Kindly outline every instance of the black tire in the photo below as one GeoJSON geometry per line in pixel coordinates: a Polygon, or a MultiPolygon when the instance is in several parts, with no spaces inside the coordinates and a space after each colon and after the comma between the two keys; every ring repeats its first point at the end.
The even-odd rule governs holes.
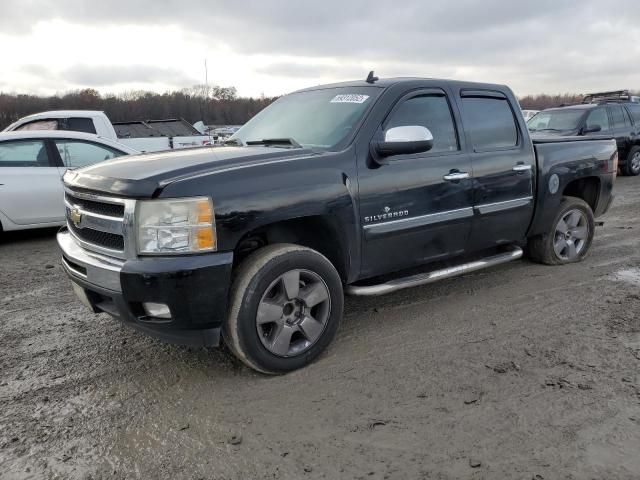
{"type": "MultiPolygon", "coordinates": [[[[226,344],[235,356],[252,369],[269,374],[281,374],[303,367],[316,359],[333,340],[342,318],[344,301],[342,284],[339,274],[329,260],[315,250],[292,244],[276,244],[259,249],[244,260],[237,270],[232,284],[229,314],[223,326],[222,334],[226,344]],[[323,314],[325,320],[320,335],[304,350],[299,353],[283,356],[275,354],[267,348],[264,332],[260,338],[257,315],[259,306],[263,304],[275,282],[292,271],[307,272],[320,280],[327,296],[329,307],[323,314]]],[[[301,337],[301,341],[307,342],[306,337],[301,337]]]]}
{"type": "Polygon", "coordinates": [[[629,176],[636,176],[640,174],[640,146],[634,146],[629,152],[626,159],[624,166],[621,167],[621,171],[622,175],[629,176]]]}
{"type": "MultiPolygon", "coordinates": [[[[529,239],[527,246],[527,251],[529,258],[536,262],[551,265],[559,265],[578,262],[582,260],[587,254],[591,246],[595,230],[595,225],[593,213],[591,207],[584,201],[579,198],[566,196],[561,199],[560,209],[549,227],[548,232],[529,239]],[[582,212],[587,233],[581,248],[572,259],[568,254],[566,259],[557,253],[554,247],[558,234],[557,229],[561,221],[569,213],[576,210],[582,212]]],[[[559,240],[562,241],[561,235],[559,240]]]]}

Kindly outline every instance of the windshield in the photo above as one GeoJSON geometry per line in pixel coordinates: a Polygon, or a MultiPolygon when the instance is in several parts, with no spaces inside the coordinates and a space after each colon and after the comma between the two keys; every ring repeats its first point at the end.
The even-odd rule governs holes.
{"type": "Polygon", "coordinates": [[[265,142],[265,144],[278,145],[291,147],[298,144],[305,147],[329,149],[335,147],[347,138],[359,124],[365,112],[381,92],[379,87],[341,87],[299,92],[284,96],[260,112],[230,138],[228,142],[239,141],[245,146],[248,142],[258,144],[264,140],[281,140],[277,142],[265,142]],[[283,139],[290,139],[291,143],[282,142],[283,139]]]}
{"type": "Polygon", "coordinates": [[[572,130],[577,129],[580,121],[585,111],[581,109],[565,109],[563,110],[557,110],[543,111],[538,113],[527,122],[527,125],[530,131],[553,130],[557,131],[572,130]]]}

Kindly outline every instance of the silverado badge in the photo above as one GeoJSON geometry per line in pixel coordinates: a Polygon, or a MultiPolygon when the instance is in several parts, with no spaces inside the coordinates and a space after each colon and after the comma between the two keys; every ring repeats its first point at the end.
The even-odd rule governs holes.
{"type": "Polygon", "coordinates": [[[82,218],[82,215],[80,211],[77,207],[74,207],[70,209],[69,214],[69,218],[72,223],[78,228],[80,227],[80,223],[82,218]]]}
{"type": "Polygon", "coordinates": [[[376,215],[365,216],[364,220],[366,224],[367,223],[383,220],[390,220],[408,216],[410,211],[406,210],[397,210],[393,211],[388,205],[383,208],[384,213],[376,215]]]}

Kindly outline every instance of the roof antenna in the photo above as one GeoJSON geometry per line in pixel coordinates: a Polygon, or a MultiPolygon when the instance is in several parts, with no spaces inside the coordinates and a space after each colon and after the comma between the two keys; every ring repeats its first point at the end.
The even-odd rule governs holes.
{"type": "Polygon", "coordinates": [[[379,80],[380,79],[376,76],[374,76],[374,71],[370,71],[366,79],[366,82],[372,84],[379,80]]]}

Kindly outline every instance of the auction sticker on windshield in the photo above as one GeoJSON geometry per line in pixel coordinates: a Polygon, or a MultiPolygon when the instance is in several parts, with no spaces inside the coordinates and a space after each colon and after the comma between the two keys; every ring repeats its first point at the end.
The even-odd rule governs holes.
{"type": "Polygon", "coordinates": [[[341,94],[335,96],[329,103],[354,103],[361,104],[365,102],[369,97],[369,95],[355,94],[341,94]]]}

